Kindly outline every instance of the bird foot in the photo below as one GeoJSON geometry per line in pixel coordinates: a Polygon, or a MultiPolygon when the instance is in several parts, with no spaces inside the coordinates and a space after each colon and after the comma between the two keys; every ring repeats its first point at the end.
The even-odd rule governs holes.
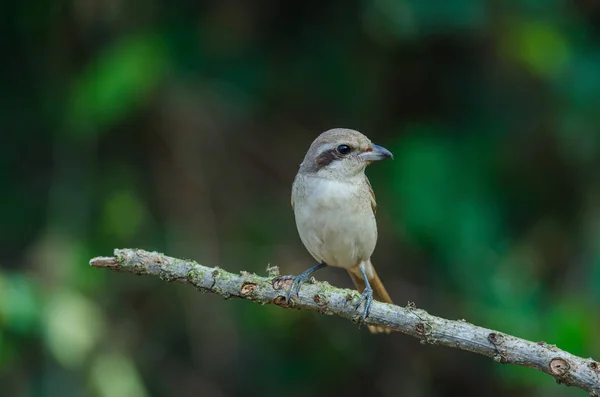
{"type": "Polygon", "coordinates": [[[290,287],[286,296],[286,301],[290,302],[292,295],[296,295],[298,297],[301,285],[307,282],[311,281],[311,273],[303,272],[296,276],[292,275],[286,275],[277,277],[272,281],[275,283],[280,283],[284,281],[292,280],[290,287]]]}
{"type": "MultiPolygon", "coordinates": [[[[327,266],[325,262],[321,262],[314,266],[295,276],[291,275],[287,275],[276,277],[273,281],[273,285],[279,284],[283,281],[292,280],[290,288],[286,296],[286,301],[290,302],[291,297],[295,290],[295,295],[298,296],[301,285],[307,282],[311,281],[311,275],[318,270],[323,268],[327,266]]],[[[274,288],[278,289],[277,287],[274,288]]]]}
{"type": "Polygon", "coordinates": [[[363,291],[360,299],[358,303],[355,307],[356,311],[364,301],[364,309],[359,324],[359,328],[364,324],[366,319],[369,314],[371,306],[373,299],[373,291],[371,287],[366,287],[363,291]]]}

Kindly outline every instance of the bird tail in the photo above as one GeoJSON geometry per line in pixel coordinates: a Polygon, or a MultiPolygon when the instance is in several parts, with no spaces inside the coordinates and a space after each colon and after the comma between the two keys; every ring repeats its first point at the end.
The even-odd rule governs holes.
{"type": "MultiPolygon", "coordinates": [[[[380,279],[375,269],[369,260],[370,270],[366,272],[369,276],[369,281],[370,285],[373,290],[373,298],[380,302],[389,303],[393,303],[388,293],[380,279]]],[[[350,270],[349,268],[348,272],[358,292],[362,293],[366,286],[362,274],[361,274],[358,266],[350,270]]],[[[387,327],[371,325],[368,325],[368,328],[371,333],[390,333],[393,329],[387,327]]]]}

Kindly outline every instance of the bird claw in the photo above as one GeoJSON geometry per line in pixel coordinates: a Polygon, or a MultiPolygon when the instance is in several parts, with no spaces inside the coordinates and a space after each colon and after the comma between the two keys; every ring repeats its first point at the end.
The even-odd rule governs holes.
{"type": "Polygon", "coordinates": [[[359,328],[364,324],[366,319],[369,314],[371,306],[373,299],[373,291],[371,287],[366,287],[363,291],[360,299],[358,303],[355,307],[357,311],[361,305],[364,301],[365,305],[359,324],[359,328]]]}
{"type": "Polygon", "coordinates": [[[287,275],[276,277],[273,281],[277,283],[288,280],[292,280],[290,287],[286,296],[286,301],[289,302],[293,294],[298,298],[301,285],[307,282],[309,282],[311,277],[310,274],[301,273],[301,274],[295,276],[293,275],[287,275]]]}
{"type": "Polygon", "coordinates": [[[325,262],[321,262],[314,266],[295,276],[293,275],[286,275],[277,277],[273,280],[273,284],[280,283],[286,280],[292,280],[292,283],[288,292],[286,296],[286,301],[290,302],[291,297],[294,292],[297,297],[299,296],[299,292],[301,285],[307,282],[311,281],[311,276],[314,272],[327,266],[325,262]]]}

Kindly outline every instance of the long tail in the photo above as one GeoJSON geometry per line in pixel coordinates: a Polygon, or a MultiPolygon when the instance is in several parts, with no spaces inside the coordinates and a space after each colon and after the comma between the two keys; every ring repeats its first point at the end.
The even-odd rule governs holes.
{"type": "MultiPolygon", "coordinates": [[[[370,285],[373,290],[373,298],[378,301],[388,303],[393,303],[388,293],[371,263],[369,262],[371,266],[371,272],[366,272],[372,274],[372,276],[369,280],[370,285]]],[[[366,285],[361,274],[357,267],[348,271],[348,272],[357,290],[361,293],[365,290],[366,285]]],[[[393,329],[387,327],[368,325],[368,328],[371,333],[390,333],[393,329]]]]}

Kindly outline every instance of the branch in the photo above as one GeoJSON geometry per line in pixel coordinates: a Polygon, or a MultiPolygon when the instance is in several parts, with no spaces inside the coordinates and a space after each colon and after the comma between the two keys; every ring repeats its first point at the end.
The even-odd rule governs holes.
{"type": "MultiPolygon", "coordinates": [[[[419,338],[421,342],[452,347],[491,357],[497,362],[533,368],[551,375],[559,383],[580,388],[589,392],[590,396],[600,397],[600,364],[591,358],[585,359],[571,354],[545,342],[533,342],[470,324],[463,320],[453,321],[434,316],[410,304],[404,307],[373,301],[367,324],[390,327],[408,335],[419,338]]],[[[274,304],[284,307],[313,310],[322,314],[335,315],[357,322],[359,314],[354,307],[360,297],[357,291],[333,287],[323,282],[303,285],[299,295],[288,304],[282,294],[290,286],[288,281],[273,283],[272,277],[278,275],[271,269],[270,279],[245,272],[234,274],[219,268],[202,266],[192,261],[169,257],[159,253],[128,249],[116,249],[113,257],[97,257],[90,261],[90,266],[130,272],[139,275],[154,275],[166,281],[175,281],[192,284],[201,291],[214,293],[226,298],[239,297],[261,304],[274,304]]]]}

